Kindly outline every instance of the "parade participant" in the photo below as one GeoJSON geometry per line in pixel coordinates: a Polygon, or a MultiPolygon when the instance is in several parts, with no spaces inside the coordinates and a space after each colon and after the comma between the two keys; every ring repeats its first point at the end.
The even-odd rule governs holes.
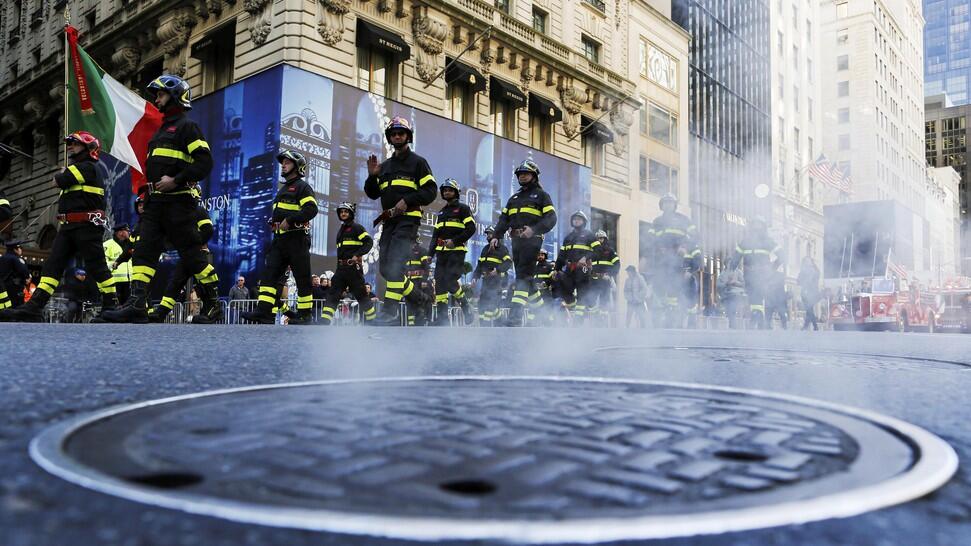
{"type": "Polygon", "coordinates": [[[103,314],[115,307],[117,301],[112,276],[105,261],[102,240],[106,218],[105,209],[105,187],[99,163],[100,141],[93,135],[85,131],[76,131],[65,138],[70,165],[54,177],[53,183],[60,189],[57,220],[60,225],[49,256],[43,266],[40,280],[30,300],[20,308],[0,312],[0,321],[39,322],[44,321],[43,310],[59,285],[65,269],[72,258],[81,257],[96,283],[101,294],[103,314]]]}
{"type": "Polygon", "coordinates": [[[336,243],[338,258],[337,268],[331,280],[331,286],[326,292],[326,299],[321,315],[322,322],[329,325],[333,320],[341,293],[346,289],[358,303],[362,318],[365,323],[372,321],[376,317],[376,312],[370,299],[363,273],[362,258],[372,249],[373,240],[364,227],[355,222],[356,204],[344,202],[338,205],[336,211],[341,223],[336,236],[336,243]]]}
{"type": "Polygon", "coordinates": [[[533,290],[530,295],[530,312],[531,318],[541,324],[549,324],[552,318],[552,306],[554,302],[554,297],[552,291],[552,281],[553,263],[548,258],[548,251],[541,248],[538,252],[533,286],[533,290]]]}
{"type": "Polygon", "coordinates": [[[683,268],[686,249],[696,249],[696,227],[688,217],[677,212],[678,202],[676,197],[669,193],[660,198],[659,204],[662,214],[655,219],[648,233],[646,244],[653,259],[651,275],[654,289],[663,318],[658,322],[668,327],[680,326],[683,321],[681,309],[681,296],[683,292],[684,280],[683,268]]]}
{"type": "Polygon", "coordinates": [[[571,314],[575,326],[583,324],[588,310],[593,304],[595,295],[590,286],[590,278],[592,271],[593,250],[600,245],[592,232],[587,228],[588,220],[587,216],[583,211],[579,210],[572,214],[570,220],[573,230],[564,238],[554,268],[553,278],[560,284],[560,294],[564,303],[571,314]]]}
{"type": "MultiPolygon", "coordinates": [[[[149,321],[155,323],[163,323],[171,311],[190,278],[196,277],[196,286],[217,282],[215,275],[215,270],[211,263],[200,273],[193,276],[182,265],[181,260],[176,266],[168,282],[162,299],[159,304],[148,310],[149,321]]],[[[212,256],[207,245],[214,233],[214,226],[205,207],[199,205],[196,209],[196,222],[199,244],[199,250],[207,256],[212,256]]],[[[211,315],[202,314],[192,317],[191,321],[198,324],[212,324],[222,320],[224,314],[220,311],[211,315]]]]}
{"type": "Polygon", "coordinates": [[[272,324],[276,321],[273,310],[281,291],[278,286],[281,276],[290,268],[297,286],[297,315],[290,318],[289,325],[308,324],[312,322],[313,293],[311,279],[310,254],[310,222],[318,214],[318,207],[313,188],[302,178],[306,174],[307,164],[304,156],[292,150],[286,150],[277,155],[277,160],[280,164],[283,180],[273,201],[270,225],[273,235],[260,282],[257,310],[241,313],[242,319],[259,324],[272,324]]]}
{"type": "Polygon", "coordinates": [[[732,262],[734,267],[742,265],[744,274],[745,290],[748,296],[751,324],[754,328],[769,329],[769,324],[766,315],[765,299],[767,289],[773,273],[782,262],[781,247],[769,236],[767,224],[764,218],[760,216],[752,218],[741,241],[737,244],[732,262]]]}
{"type": "MultiPolygon", "coordinates": [[[[162,123],[149,142],[145,166],[149,189],[139,224],[139,239],[136,243],[132,263],[131,296],[122,308],[102,314],[107,322],[148,323],[148,287],[155,274],[159,256],[168,240],[178,253],[183,266],[190,274],[198,276],[210,267],[207,255],[200,249],[196,222],[197,192],[194,187],[209,174],[213,165],[211,150],[198,125],[187,117],[185,112],[191,108],[191,90],[187,82],[176,76],[162,74],[147,86],[148,91],[155,94],[154,105],[163,115],[162,123]]],[[[218,299],[217,285],[218,277],[212,272],[208,282],[200,284],[203,320],[193,316],[194,323],[216,322],[221,318],[222,309],[218,299]]]]}
{"type": "Polygon", "coordinates": [[[502,282],[506,274],[512,265],[512,259],[504,244],[500,242],[494,245],[490,243],[495,239],[496,229],[490,225],[485,231],[489,243],[483,248],[473,273],[473,287],[481,281],[479,295],[478,310],[481,326],[486,322],[494,325],[500,314],[499,303],[501,298],[502,282]]]}
{"type": "Polygon", "coordinates": [[[113,237],[103,243],[106,262],[112,273],[113,283],[119,301],[126,301],[130,295],[130,287],[131,275],[130,256],[134,249],[134,245],[130,238],[130,227],[123,223],[113,226],[113,237]]]}
{"type": "Polygon", "coordinates": [[[398,304],[403,300],[420,309],[426,302],[420,290],[416,290],[414,283],[405,277],[405,264],[408,260],[409,250],[416,240],[422,215],[421,207],[431,204],[435,197],[437,188],[433,175],[427,161],[410,149],[414,134],[409,122],[404,117],[396,116],[391,119],[385,130],[386,141],[395,149],[393,155],[380,163],[375,155],[370,155],[367,162],[368,177],[364,185],[364,191],[369,198],[380,201],[383,212],[374,223],[384,223],[379,242],[379,271],[385,282],[385,294],[382,315],[376,322],[383,325],[399,325],[398,304]]]}
{"type": "Polygon", "coordinates": [[[595,235],[597,244],[594,249],[592,260],[592,268],[591,287],[593,291],[594,308],[589,310],[590,317],[600,318],[605,326],[610,325],[607,319],[608,313],[612,310],[613,300],[612,296],[620,269],[620,260],[615,250],[608,242],[607,233],[603,230],[598,230],[595,235]]]}
{"type": "Polygon", "coordinates": [[[464,271],[467,248],[465,244],[476,232],[476,225],[469,206],[460,202],[460,186],[456,180],[449,178],[440,186],[440,193],[446,203],[439,213],[427,255],[431,258],[436,258],[434,275],[435,283],[435,299],[437,310],[435,325],[448,325],[448,302],[450,293],[461,307],[466,325],[470,324],[473,319],[460,279],[464,271]]]}
{"type": "Polygon", "coordinates": [[[539,180],[540,170],[532,160],[524,160],[514,171],[521,188],[510,197],[500,215],[496,228],[495,238],[489,243],[495,247],[499,245],[508,230],[512,240],[513,261],[515,266],[516,279],[511,300],[512,306],[507,324],[511,326],[521,326],[533,283],[537,254],[543,243],[543,236],[556,226],[556,213],[550,196],[541,186],[539,180]]]}
{"type": "Polygon", "coordinates": [[[25,262],[22,257],[22,241],[14,240],[5,243],[6,252],[0,259],[0,310],[20,307],[23,303],[24,288],[27,280],[30,276],[25,262]]]}

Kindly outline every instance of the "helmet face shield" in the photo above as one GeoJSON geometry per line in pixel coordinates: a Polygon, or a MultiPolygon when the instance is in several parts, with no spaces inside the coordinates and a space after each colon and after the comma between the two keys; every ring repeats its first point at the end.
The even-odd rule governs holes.
{"type": "Polygon", "coordinates": [[[155,94],[159,91],[164,91],[168,93],[172,100],[187,110],[192,108],[191,103],[192,97],[191,88],[187,82],[181,78],[170,74],[165,74],[152,81],[146,88],[150,93],[155,94]]]}
{"type": "Polygon", "coordinates": [[[282,164],[284,160],[289,160],[293,162],[299,175],[302,176],[306,175],[307,167],[307,163],[305,157],[298,152],[290,150],[285,150],[277,155],[277,161],[282,164]]]}
{"type": "Polygon", "coordinates": [[[414,134],[410,123],[406,118],[399,116],[394,116],[385,127],[385,134],[387,142],[393,145],[392,140],[392,134],[399,132],[404,132],[407,136],[406,143],[412,143],[414,134]]]}

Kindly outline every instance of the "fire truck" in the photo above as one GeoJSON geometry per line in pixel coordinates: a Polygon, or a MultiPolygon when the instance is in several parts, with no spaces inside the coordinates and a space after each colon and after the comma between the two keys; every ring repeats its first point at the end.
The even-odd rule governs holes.
{"type": "Polygon", "coordinates": [[[896,303],[899,326],[899,330],[904,332],[917,331],[925,331],[931,333],[937,332],[937,321],[941,310],[940,305],[941,301],[938,294],[932,291],[924,291],[915,283],[904,284],[905,290],[899,291],[896,296],[896,303]]]}
{"type": "Polygon", "coordinates": [[[965,277],[960,277],[953,279],[949,279],[942,287],[939,293],[942,308],[937,318],[937,331],[971,333],[971,278],[965,277]]]}
{"type": "Polygon", "coordinates": [[[891,331],[899,329],[899,323],[896,304],[897,296],[893,279],[879,278],[864,279],[856,289],[850,285],[844,286],[841,290],[841,294],[830,306],[830,320],[835,330],[887,330],[891,331]]]}

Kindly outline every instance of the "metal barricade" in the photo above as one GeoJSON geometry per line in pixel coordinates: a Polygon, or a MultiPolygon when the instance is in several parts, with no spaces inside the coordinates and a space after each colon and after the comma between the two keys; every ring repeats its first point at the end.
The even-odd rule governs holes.
{"type": "Polygon", "coordinates": [[[259,300],[253,299],[240,299],[228,302],[226,318],[228,324],[242,324],[241,313],[255,311],[259,300]]]}

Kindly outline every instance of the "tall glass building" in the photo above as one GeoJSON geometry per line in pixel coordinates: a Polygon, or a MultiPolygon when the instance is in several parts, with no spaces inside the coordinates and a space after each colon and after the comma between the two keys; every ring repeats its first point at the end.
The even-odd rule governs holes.
{"type": "Polygon", "coordinates": [[[770,9],[766,0],[673,0],[672,19],[692,35],[689,81],[689,115],[691,175],[690,180],[691,212],[702,238],[703,249],[709,261],[707,271],[714,274],[734,250],[748,220],[757,214],[770,219],[771,158],[770,85],[770,9]]]}
{"type": "Polygon", "coordinates": [[[925,97],[946,93],[954,105],[968,104],[971,82],[971,27],[971,0],[923,0],[923,13],[926,23],[924,32],[925,64],[925,97]]]}

